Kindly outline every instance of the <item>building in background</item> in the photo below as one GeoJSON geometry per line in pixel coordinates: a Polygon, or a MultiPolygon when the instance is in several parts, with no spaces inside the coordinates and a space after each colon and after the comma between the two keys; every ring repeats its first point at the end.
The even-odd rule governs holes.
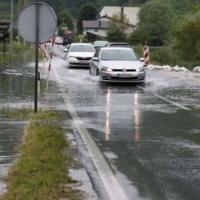
{"type": "Polygon", "coordinates": [[[113,16],[120,16],[120,20],[119,23],[125,23],[129,26],[127,33],[128,34],[132,33],[136,27],[139,21],[139,17],[140,7],[128,7],[107,6],[103,7],[99,14],[99,18],[95,20],[83,20],[83,34],[87,36],[90,41],[93,41],[97,39],[101,39],[106,38],[108,29],[109,29],[110,25],[110,24],[113,20],[113,16]],[[127,22],[125,22],[124,18],[129,21],[127,22]]]}

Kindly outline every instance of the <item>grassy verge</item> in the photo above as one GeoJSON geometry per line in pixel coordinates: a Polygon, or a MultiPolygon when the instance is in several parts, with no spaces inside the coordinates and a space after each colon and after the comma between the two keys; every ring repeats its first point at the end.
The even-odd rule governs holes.
{"type": "Polygon", "coordinates": [[[7,193],[3,195],[0,199],[3,200],[61,200],[59,199],[68,200],[77,200],[81,199],[82,195],[79,191],[72,190],[72,187],[75,182],[70,178],[68,174],[68,170],[72,163],[72,159],[69,153],[69,144],[67,143],[61,128],[58,126],[59,116],[52,112],[41,112],[41,113],[33,115],[29,124],[26,128],[24,142],[20,149],[20,157],[11,169],[8,175],[7,180],[8,189],[7,193]]]}
{"type": "Polygon", "coordinates": [[[12,47],[12,52],[10,52],[10,48],[8,44],[7,46],[5,56],[3,54],[3,48],[1,43],[0,46],[0,68],[4,68],[6,64],[7,65],[12,64],[12,63],[17,64],[15,63],[20,61],[23,57],[24,53],[29,52],[34,52],[34,51],[33,47],[29,44],[28,43],[24,45],[22,42],[20,42],[14,41],[12,47]]]}
{"type": "Polygon", "coordinates": [[[8,107],[4,107],[0,109],[0,116],[2,116],[4,118],[10,119],[23,120],[27,120],[33,111],[33,109],[30,105],[30,107],[26,106],[26,108],[24,105],[24,107],[16,109],[11,109],[8,107]]]}
{"type": "MultiPolygon", "coordinates": [[[[165,65],[169,65],[173,66],[178,65],[182,67],[183,66],[191,70],[192,69],[196,66],[200,65],[199,64],[197,61],[189,60],[191,61],[187,60],[187,61],[183,59],[179,56],[178,56],[177,52],[170,47],[166,47],[168,46],[164,47],[150,47],[150,63],[152,64],[165,65]]],[[[143,47],[139,45],[136,45],[134,48],[134,49],[139,56],[139,57],[143,57],[143,47]]]]}

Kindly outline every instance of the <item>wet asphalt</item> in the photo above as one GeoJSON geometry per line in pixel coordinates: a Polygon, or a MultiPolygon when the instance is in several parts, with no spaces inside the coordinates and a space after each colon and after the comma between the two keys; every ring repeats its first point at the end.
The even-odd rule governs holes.
{"type": "MultiPolygon", "coordinates": [[[[39,98],[39,106],[61,110],[66,109],[63,100],[63,91],[70,100],[79,116],[109,165],[115,176],[118,182],[130,200],[200,200],[200,106],[199,102],[200,98],[200,75],[192,73],[155,71],[147,71],[147,76],[145,85],[126,84],[103,84],[99,83],[98,77],[91,77],[88,72],[88,69],[81,69],[69,68],[65,65],[65,61],[60,59],[55,59],[52,64],[59,76],[59,81],[63,84],[62,92],[59,88],[58,77],[55,78],[53,71],[49,74],[48,91],[46,80],[47,75],[45,70],[41,64],[40,69],[42,74],[41,91],[39,98]]],[[[34,67],[33,63],[28,63],[26,66],[16,69],[12,67],[1,72],[0,107],[19,107],[23,105],[29,106],[33,104],[33,77],[34,67]],[[4,83],[6,79],[7,84],[4,83]]],[[[20,135],[24,125],[17,122],[9,123],[6,119],[1,119],[0,127],[1,133],[0,137],[1,155],[1,172],[3,175],[4,163],[9,164],[16,152],[14,146],[20,142],[20,135]]]]}
{"type": "Polygon", "coordinates": [[[191,73],[155,71],[147,71],[147,77],[145,85],[125,84],[101,84],[97,77],[91,77],[86,69],[67,68],[64,62],[61,67],[56,69],[64,86],[65,93],[70,99],[76,111],[112,169],[118,181],[123,188],[129,199],[176,200],[196,200],[200,199],[200,143],[200,107],[199,103],[200,95],[200,88],[199,75],[191,73]]]}

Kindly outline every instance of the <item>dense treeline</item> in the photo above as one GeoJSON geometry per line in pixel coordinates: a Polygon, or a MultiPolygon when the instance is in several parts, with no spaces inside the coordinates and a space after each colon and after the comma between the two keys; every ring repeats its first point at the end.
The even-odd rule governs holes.
{"type": "Polygon", "coordinates": [[[193,65],[198,65],[200,57],[200,4],[199,0],[150,0],[141,6],[140,19],[137,30],[133,33],[129,39],[134,43],[141,43],[143,44],[146,39],[150,46],[167,46],[168,48],[161,50],[155,59],[161,63],[167,63],[186,65],[186,66],[193,65]]]}
{"type": "MultiPolygon", "coordinates": [[[[65,9],[68,9],[71,14],[74,15],[78,14],[78,12],[81,7],[82,6],[87,3],[94,3],[97,7],[99,11],[103,6],[118,6],[123,5],[128,6],[126,5],[136,6],[140,6],[144,4],[145,3],[152,1],[158,1],[156,0],[100,0],[102,1],[94,0],[75,0],[77,1],[71,0],[41,0],[45,2],[46,2],[52,6],[56,12],[57,14],[65,9]]],[[[166,3],[170,3],[175,9],[177,13],[187,12],[187,11],[192,9],[198,5],[200,4],[199,0],[165,0],[166,3]]],[[[1,0],[0,2],[0,6],[1,14],[9,14],[10,8],[10,1],[5,0],[1,0]]],[[[35,0],[14,0],[15,5],[15,9],[16,11],[22,7],[22,6],[34,1],[35,0]]]]}
{"type": "MultiPolygon", "coordinates": [[[[63,25],[73,29],[72,19],[74,18],[78,19],[78,29],[80,33],[82,29],[81,24],[82,19],[92,19],[98,17],[98,13],[103,6],[141,6],[141,11],[139,15],[140,20],[135,31],[129,36],[125,35],[122,29],[113,24],[111,32],[108,32],[109,37],[120,38],[128,41],[133,44],[143,44],[146,39],[149,45],[154,46],[166,46],[176,52],[171,55],[171,53],[164,51],[161,52],[160,56],[157,60],[161,61],[167,59],[174,63],[178,60],[184,61],[184,60],[196,62],[200,59],[200,1],[198,0],[100,0],[102,1],[94,0],[55,0],[43,0],[53,7],[58,17],[58,23],[59,27],[63,25]],[[178,57],[174,57],[173,55],[178,55],[178,57]],[[121,37],[116,37],[117,35],[121,37]]],[[[2,0],[0,3],[0,15],[1,19],[9,19],[10,7],[10,1],[2,0]]],[[[15,17],[16,19],[19,12],[24,6],[33,1],[34,0],[14,0],[15,6],[15,17]]]]}

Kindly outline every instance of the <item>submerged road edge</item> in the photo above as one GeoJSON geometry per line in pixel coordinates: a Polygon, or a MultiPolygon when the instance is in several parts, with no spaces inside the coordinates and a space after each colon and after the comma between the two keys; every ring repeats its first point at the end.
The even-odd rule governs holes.
{"type": "Polygon", "coordinates": [[[56,70],[54,68],[54,73],[55,77],[58,82],[59,83],[63,98],[67,108],[72,118],[74,126],[75,126],[81,137],[84,143],[87,148],[91,158],[94,164],[103,183],[110,200],[128,200],[128,198],[125,193],[125,192],[116,179],[112,171],[101,152],[94,141],[84,124],[84,123],[79,116],[71,102],[69,98],[65,93],[62,82],[61,83],[60,77],[56,70]]]}

